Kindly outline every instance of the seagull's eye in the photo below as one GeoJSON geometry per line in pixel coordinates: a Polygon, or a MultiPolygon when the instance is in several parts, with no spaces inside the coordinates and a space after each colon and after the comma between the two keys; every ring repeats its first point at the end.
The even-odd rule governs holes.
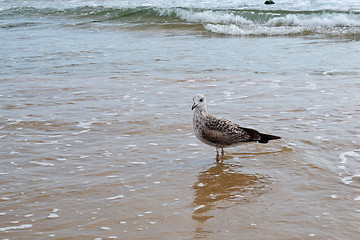
{"type": "Polygon", "coordinates": [[[198,100],[201,102],[203,102],[203,99],[198,100]]]}

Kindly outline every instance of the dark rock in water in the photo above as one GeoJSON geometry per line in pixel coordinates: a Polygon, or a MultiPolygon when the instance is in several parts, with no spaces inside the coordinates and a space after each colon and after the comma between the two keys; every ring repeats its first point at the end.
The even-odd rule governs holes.
{"type": "Polygon", "coordinates": [[[264,4],[275,4],[275,2],[271,0],[267,0],[267,2],[266,0],[264,4]]]}

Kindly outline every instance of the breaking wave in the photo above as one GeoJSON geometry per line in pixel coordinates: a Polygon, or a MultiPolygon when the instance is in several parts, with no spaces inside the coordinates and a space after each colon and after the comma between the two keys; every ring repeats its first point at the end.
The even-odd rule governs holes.
{"type": "MultiPolygon", "coordinates": [[[[142,7],[126,8],[96,6],[96,7],[87,6],[64,9],[21,7],[8,9],[0,11],[0,17],[5,18],[9,18],[21,15],[31,17],[32,21],[35,17],[64,17],[74,22],[83,24],[100,23],[104,25],[121,25],[128,28],[146,26],[149,24],[161,26],[171,25],[173,29],[180,25],[183,31],[185,25],[189,32],[195,26],[199,26],[206,32],[229,35],[252,36],[262,35],[275,36],[281,35],[288,36],[294,34],[300,35],[323,34],[336,36],[345,35],[360,34],[360,12],[348,11],[290,11],[274,10],[242,9],[211,9],[177,8],[142,7]]],[[[1,25],[2,28],[16,25],[1,25]]],[[[33,21],[29,26],[33,26],[33,21]]]]}

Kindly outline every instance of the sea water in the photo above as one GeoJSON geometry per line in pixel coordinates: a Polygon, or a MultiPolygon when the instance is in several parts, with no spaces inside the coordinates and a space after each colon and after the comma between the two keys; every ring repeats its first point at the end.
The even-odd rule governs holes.
{"type": "Polygon", "coordinates": [[[175,1],[45,0],[19,1],[1,0],[0,5],[0,202],[0,238],[5,239],[160,239],[356,239],[359,234],[360,164],[360,117],[360,1],[300,1],[278,0],[272,5],[265,5],[263,1],[234,0],[220,1],[175,1]],[[248,144],[226,150],[224,163],[217,165],[215,160],[216,150],[199,142],[192,132],[191,99],[197,93],[203,93],[208,99],[208,110],[211,114],[233,120],[243,126],[283,137],[266,145],[248,144]]]}

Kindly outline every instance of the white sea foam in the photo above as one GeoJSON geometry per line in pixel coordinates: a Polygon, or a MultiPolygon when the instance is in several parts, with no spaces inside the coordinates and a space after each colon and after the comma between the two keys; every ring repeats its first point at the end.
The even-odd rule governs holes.
{"type": "MultiPolygon", "coordinates": [[[[282,22],[284,24],[277,26],[273,23],[275,22],[270,22],[264,25],[255,24],[250,26],[245,26],[233,24],[207,24],[203,27],[211,32],[225,34],[229,35],[248,36],[259,36],[264,35],[275,36],[297,34],[305,32],[315,32],[321,34],[338,35],[351,34],[355,34],[360,33],[359,28],[353,28],[354,26],[359,27],[360,25],[360,21],[354,21],[340,24],[335,21],[318,19],[318,25],[313,21],[305,21],[292,25],[289,23],[282,22]],[[332,24],[334,28],[339,25],[346,28],[340,28],[336,29],[332,28],[332,24]]],[[[279,21],[277,20],[271,20],[274,21],[279,21]]]]}
{"type": "Polygon", "coordinates": [[[341,153],[339,156],[340,160],[341,160],[340,164],[344,164],[343,165],[347,163],[348,159],[347,157],[349,156],[356,157],[360,156],[360,154],[356,152],[359,152],[360,150],[360,149],[354,149],[356,150],[341,153]]]}
{"type": "Polygon", "coordinates": [[[277,17],[270,20],[265,24],[268,26],[294,26],[317,27],[330,27],[343,26],[347,27],[354,26],[360,26],[360,21],[359,17],[354,17],[356,16],[334,13],[330,14],[324,14],[320,15],[316,14],[308,15],[300,15],[290,14],[283,17],[277,17]]]}
{"type": "Polygon", "coordinates": [[[90,128],[88,128],[88,129],[80,131],[80,132],[73,133],[73,135],[77,135],[88,132],[89,130],[90,132],[90,128]]]}
{"type": "Polygon", "coordinates": [[[187,145],[191,146],[196,147],[200,145],[195,143],[191,143],[187,145]]]}
{"type": "Polygon", "coordinates": [[[300,33],[304,31],[304,29],[300,27],[287,27],[285,26],[273,28],[272,27],[257,25],[259,26],[251,26],[247,27],[239,26],[232,24],[228,25],[216,24],[207,24],[206,26],[205,24],[205,29],[215,33],[227,34],[228,35],[249,36],[253,36],[270,35],[268,36],[284,35],[295,34],[300,33]]]}
{"type": "Polygon", "coordinates": [[[3,232],[11,230],[15,230],[24,229],[30,228],[34,225],[30,224],[24,224],[22,225],[16,226],[12,226],[8,227],[0,228],[0,232],[3,232]]]}
{"type": "Polygon", "coordinates": [[[195,211],[196,211],[205,207],[205,205],[200,205],[196,207],[192,210],[195,211]]]}
{"type": "Polygon", "coordinates": [[[131,162],[131,164],[136,165],[144,165],[147,163],[145,162],[131,162]]]}
{"type": "MultiPolygon", "coordinates": [[[[340,13],[325,13],[320,15],[316,13],[312,14],[290,14],[283,16],[277,16],[275,13],[272,18],[266,22],[261,23],[262,20],[251,20],[241,16],[241,12],[236,14],[224,11],[211,11],[211,10],[199,12],[189,10],[177,9],[175,11],[177,16],[185,21],[193,23],[216,24],[228,25],[245,26],[249,26],[249,25],[261,27],[262,26],[274,27],[283,26],[319,27],[334,27],[338,26],[349,27],[360,26],[360,17],[357,15],[352,15],[340,13]]],[[[170,9],[160,10],[160,14],[170,14],[170,9]]]]}
{"type": "Polygon", "coordinates": [[[355,175],[345,177],[341,179],[343,183],[348,185],[349,184],[353,183],[354,182],[354,178],[360,178],[360,174],[353,174],[355,175]]]}
{"type": "Polygon", "coordinates": [[[55,213],[50,213],[47,218],[52,219],[60,217],[58,216],[60,215],[58,215],[55,213]]]}
{"type": "Polygon", "coordinates": [[[360,158],[360,149],[354,149],[354,150],[341,153],[339,156],[340,161],[338,164],[338,168],[345,172],[347,176],[343,176],[341,180],[343,183],[348,185],[353,183],[355,180],[359,182],[360,175],[358,162],[360,158]]]}
{"type": "Polygon", "coordinates": [[[31,161],[29,162],[42,166],[53,166],[56,164],[45,162],[31,161]]]}
{"type": "Polygon", "coordinates": [[[108,200],[115,200],[121,198],[122,198],[125,196],[123,195],[119,195],[115,196],[106,198],[108,200]]]}
{"type": "Polygon", "coordinates": [[[135,144],[134,144],[125,145],[128,147],[131,148],[138,146],[135,144]]]}

